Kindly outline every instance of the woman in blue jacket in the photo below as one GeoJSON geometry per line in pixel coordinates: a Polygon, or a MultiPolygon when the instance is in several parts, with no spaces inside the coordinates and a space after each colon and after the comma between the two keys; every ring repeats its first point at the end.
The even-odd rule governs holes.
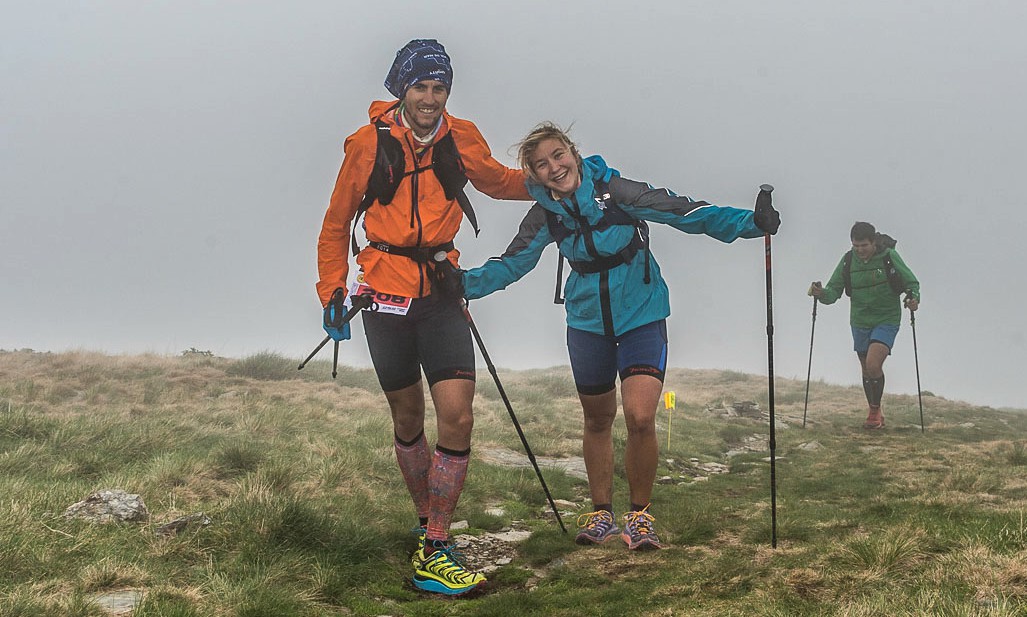
{"type": "Polygon", "coordinates": [[[571,366],[584,415],[583,450],[594,511],[579,517],[578,544],[602,543],[619,533],[630,549],[662,548],[649,506],[659,457],[654,417],[662,391],[667,359],[666,317],[670,314],[669,293],[656,261],[648,249],[648,222],[667,224],[687,233],[704,234],[725,242],[776,233],[781,218],[771,206],[759,212],[712,205],[622,177],[598,155],[583,159],[565,132],[554,124],[544,123],[535,128],[520,144],[518,156],[530,195],[536,200],[504,254],[464,273],[463,280],[467,300],[484,297],[517,281],[536,266],[544,249],[554,241],[572,269],[566,284],[567,341],[571,366]],[[619,373],[628,436],[624,461],[631,499],[623,531],[618,528],[612,509],[613,450],[612,427],[617,412],[616,379],[619,373]]]}

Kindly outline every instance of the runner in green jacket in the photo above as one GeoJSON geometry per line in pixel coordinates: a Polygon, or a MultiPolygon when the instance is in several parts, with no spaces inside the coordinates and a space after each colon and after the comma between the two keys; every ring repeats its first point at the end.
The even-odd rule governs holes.
{"type": "Polygon", "coordinates": [[[864,428],[871,429],[883,428],[884,424],[881,402],[885,383],[883,364],[890,352],[899,328],[903,305],[913,311],[917,310],[920,299],[918,280],[896,251],[881,242],[881,236],[870,223],[858,222],[851,229],[852,250],[843,256],[825,287],[819,282],[812,283],[809,293],[825,305],[832,304],[844,294],[850,295],[850,323],[856,352],[861,364],[863,383],[869,409],[864,428]],[[906,297],[900,302],[902,292],[906,297]]]}

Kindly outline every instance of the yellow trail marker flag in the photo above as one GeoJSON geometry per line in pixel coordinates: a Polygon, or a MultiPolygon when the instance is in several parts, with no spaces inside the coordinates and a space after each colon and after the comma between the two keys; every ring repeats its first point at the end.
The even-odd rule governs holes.
{"type": "Polygon", "coordinates": [[[667,448],[670,448],[671,429],[672,421],[672,413],[676,405],[676,395],[674,391],[669,391],[664,393],[664,401],[665,407],[668,411],[668,431],[667,429],[668,441],[667,448]]]}

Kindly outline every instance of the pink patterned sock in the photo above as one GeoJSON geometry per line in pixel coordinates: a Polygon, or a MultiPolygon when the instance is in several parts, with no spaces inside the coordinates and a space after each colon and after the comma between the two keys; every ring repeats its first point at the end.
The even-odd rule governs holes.
{"type": "Polygon", "coordinates": [[[426,439],[422,432],[417,440],[411,445],[406,445],[400,442],[397,438],[393,440],[398,464],[409,492],[413,500],[418,517],[427,517],[429,513],[429,469],[431,465],[431,457],[426,439]]]}
{"type": "Polygon", "coordinates": [[[433,458],[428,480],[430,491],[429,522],[426,535],[427,540],[448,540],[450,523],[462,490],[467,471],[470,450],[459,452],[441,449],[437,445],[433,458]]]}

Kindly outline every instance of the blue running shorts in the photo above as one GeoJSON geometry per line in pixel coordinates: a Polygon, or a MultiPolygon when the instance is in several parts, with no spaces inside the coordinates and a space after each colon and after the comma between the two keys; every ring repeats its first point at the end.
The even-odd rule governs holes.
{"type": "Polygon", "coordinates": [[[878,342],[888,347],[890,354],[899,329],[899,324],[881,324],[871,328],[863,328],[851,327],[854,344],[854,351],[861,356],[866,356],[871,342],[878,342]]]}
{"type": "Polygon", "coordinates": [[[619,336],[607,336],[567,327],[567,340],[570,362],[577,390],[580,394],[591,395],[604,394],[614,389],[618,373],[621,380],[634,375],[650,375],[664,382],[668,350],[666,320],[659,320],[634,329],[619,336]]]}

